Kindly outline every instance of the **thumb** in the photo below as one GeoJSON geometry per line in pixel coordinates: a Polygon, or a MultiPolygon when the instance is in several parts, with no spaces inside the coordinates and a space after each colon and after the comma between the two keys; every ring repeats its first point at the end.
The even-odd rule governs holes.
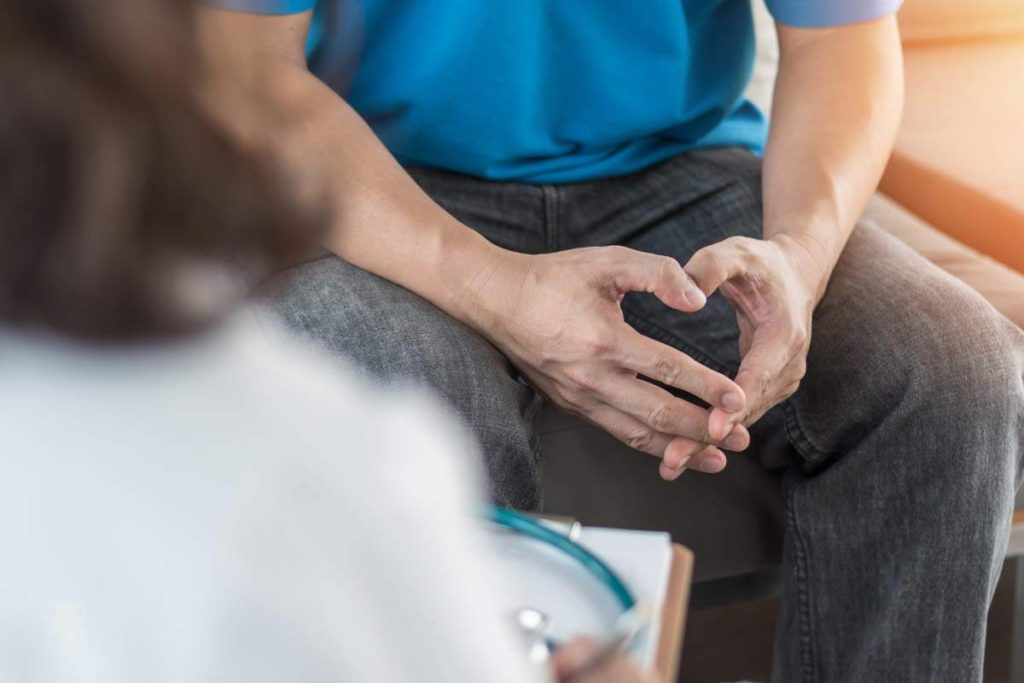
{"type": "Polygon", "coordinates": [[[599,642],[588,636],[579,636],[558,647],[555,651],[551,661],[556,677],[562,679],[567,677],[582,667],[599,647],[599,642]]]}
{"type": "Polygon", "coordinates": [[[730,244],[726,241],[711,245],[698,250],[684,267],[686,274],[694,280],[705,295],[709,295],[715,291],[724,283],[742,272],[742,264],[730,244]]]}
{"type": "Polygon", "coordinates": [[[694,281],[686,274],[678,261],[671,257],[625,249],[618,253],[612,268],[613,285],[620,293],[635,292],[647,292],[653,294],[667,306],[685,312],[694,312],[700,310],[706,304],[706,297],[694,281]]]}
{"type": "Polygon", "coordinates": [[[556,679],[563,683],[651,683],[657,679],[644,674],[626,655],[619,653],[591,669],[593,658],[601,649],[601,645],[591,638],[579,637],[561,646],[555,652],[552,662],[556,679]]]}

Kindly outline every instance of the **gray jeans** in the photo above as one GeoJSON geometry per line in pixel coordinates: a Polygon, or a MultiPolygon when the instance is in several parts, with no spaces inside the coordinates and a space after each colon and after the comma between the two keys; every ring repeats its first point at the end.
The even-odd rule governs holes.
{"type": "MultiPolygon", "coordinates": [[[[872,224],[864,222],[855,229],[814,318],[807,373],[799,391],[756,425],[749,454],[771,468],[786,468],[783,611],[776,648],[776,681],[980,681],[987,609],[1001,567],[1015,492],[1024,466],[1024,335],[980,297],[872,224]]],[[[474,332],[406,290],[331,256],[285,272],[271,284],[268,295],[283,318],[323,347],[386,380],[418,381],[429,385],[463,416],[480,441],[496,501],[525,508],[538,506],[538,440],[531,427],[537,399],[504,357],[474,332]]],[[[500,246],[529,254],[613,243],[687,260],[696,249],[734,235],[761,236],[761,160],[739,149],[692,152],[631,176],[559,186],[494,183],[445,172],[413,170],[414,178],[447,210],[500,246]]],[[[649,295],[629,295],[622,304],[627,321],[643,333],[674,346],[718,371],[733,375],[739,363],[735,314],[719,294],[696,316],[671,312],[649,295]]]]}

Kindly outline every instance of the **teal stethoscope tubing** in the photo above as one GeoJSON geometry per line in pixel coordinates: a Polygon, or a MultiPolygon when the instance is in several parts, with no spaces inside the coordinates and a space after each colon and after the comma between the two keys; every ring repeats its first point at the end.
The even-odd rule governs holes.
{"type": "Polygon", "coordinates": [[[632,609],[636,604],[636,599],[630,590],[613,570],[594,554],[568,537],[550,528],[528,516],[510,509],[497,506],[490,506],[489,520],[498,525],[552,546],[573,558],[612,592],[624,611],[632,609]]]}

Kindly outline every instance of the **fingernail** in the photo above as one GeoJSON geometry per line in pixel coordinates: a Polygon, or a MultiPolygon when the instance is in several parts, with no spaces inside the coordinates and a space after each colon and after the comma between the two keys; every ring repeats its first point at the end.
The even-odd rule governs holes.
{"type": "Polygon", "coordinates": [[[680,459],[677,463],[668,465],[674,470],[681,470],[685,468],[688,464],[692,458],[692,456],[687,456],[680,459]]]}
{"type": "Polygon", "coordinates": [[[700,455],[693,460],[695,461],[691,464],[691,468],[699,471],[702,470],[705,463],[707,459],[707,455],[700,455]]]}
{"type": "Polygon", "coordinates": [[[684,296],[691,305],[698,307],[703,307],[706,303],[707,299],[703,292],[697,287],[691,284],[684,292],[684,296]]]}
{"type": "Polygon", "coordinates": [[[729,412],[738,412],[743,409],[744,402],[742,397],[737,392],[728,392],[722,396],[722,402],[723,408],[729,412]]]}
{"type": "Polygon", "coordinates": [[[661,470],[661,475],[664,480],[669,481],[675,481],[686,469],[684,465],[677,469],[667,463],[663,463],[661,470]]]}
{"type": "Polygon", "coordinates": [[[727,449],[735,451],[742,449],[745,445],[745,439],[741,432],[734,432],[725,440],[724,444],[727,449]]]}

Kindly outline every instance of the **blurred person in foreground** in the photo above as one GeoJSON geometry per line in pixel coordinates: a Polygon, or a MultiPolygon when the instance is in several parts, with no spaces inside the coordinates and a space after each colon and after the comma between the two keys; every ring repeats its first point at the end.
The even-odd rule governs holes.
{"type": "MultiPolygon", "coordinates": [[[[441,412],[417,397],[378,395],[293,347],[283,336],[271,344],[255,313],[235,309],[250,282],[306,253],[319,234],[319,223],[286,192],[286,184],[253,153],[241,151],[201,115],[191,92],[195,76],[188,4],[161,0],[23,0],[0,6],[0,452],[4,471],[0,481],[0,681],[542,681],[548,672],[530,670],[502,627],[495,594],[500,588],[482,553],[486,544],[470,516],[480,501],[467,445],[441,412]]],[[[617,658],[585,681],[647,681],[626,661],[617,658]]],[[[553,672],[559,676],[587,657],[594,647],[577,640],[557,656],[553,672]]]]}

